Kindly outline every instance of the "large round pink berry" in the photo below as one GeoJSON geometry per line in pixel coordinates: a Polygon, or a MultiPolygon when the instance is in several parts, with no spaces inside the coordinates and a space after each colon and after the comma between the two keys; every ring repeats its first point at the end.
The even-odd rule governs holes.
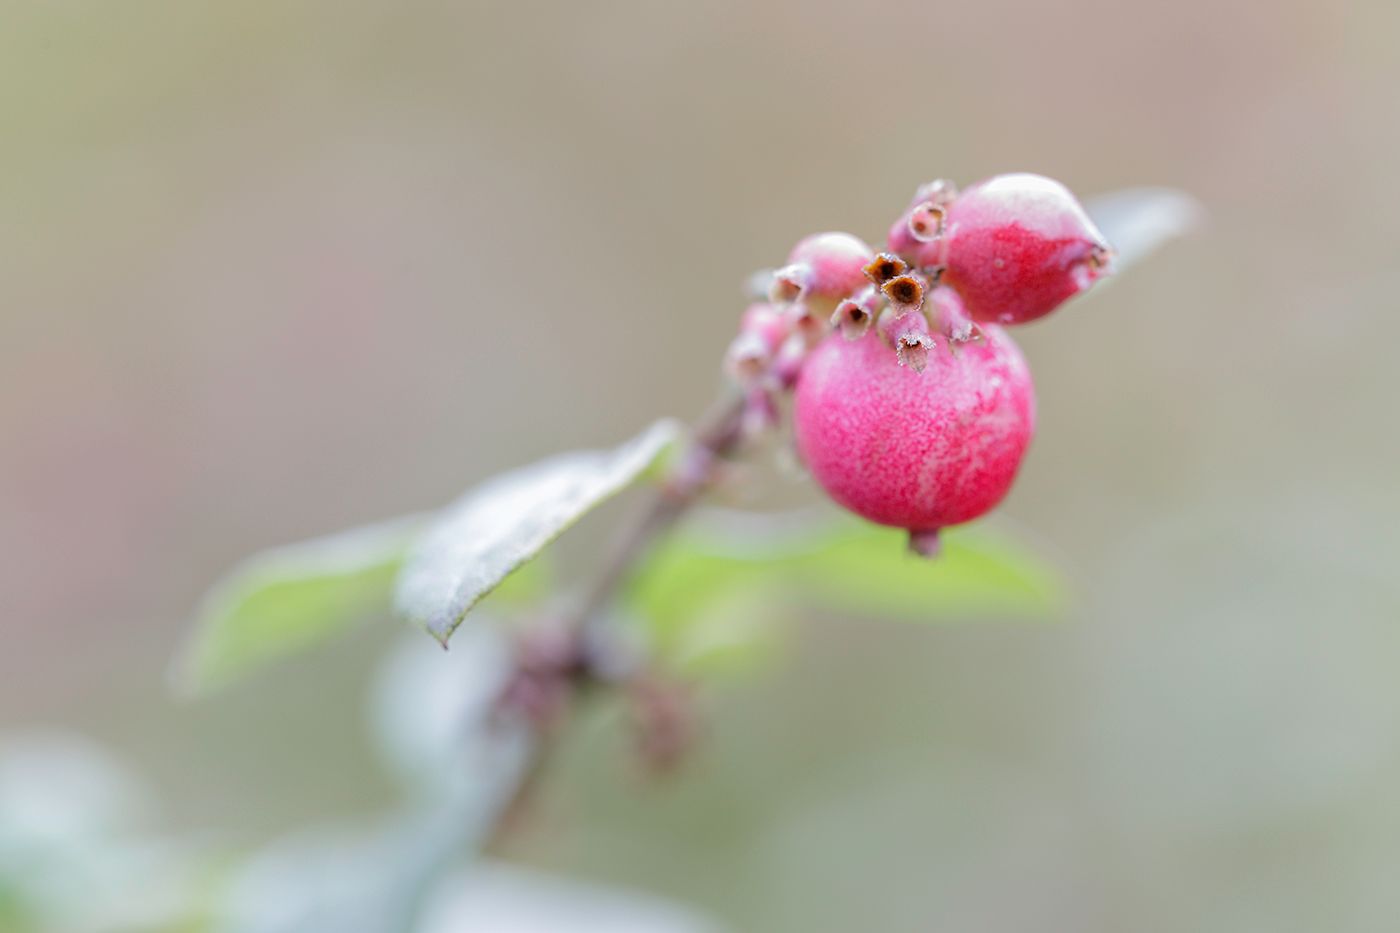
{"type": "Polygon", "coordinates": [[[1007,324],[1022,323],[1048,314],[1069,298],[1088,288],[1096,279],[1107,272],[1111,252],[1107,242],[1072,193],[1060,183],[1039,175],[1021,173],[996,176],[965,189],[947,208],[943,236],[943,260],[946,266],[942,281],[957,289],[974,320],[1007,324]]]}
{"type": "Polygon", "coordinates": [[[903,365],[875,328],[856,341],[834,334],[812,352],[805,364],[796,389],[794,419],[798,447],[813,476],[836,502],[874,522],[910,529],[916,547],[932,543],[939,528],[972,520],[994,507],[1007,494],[1034,431],[1035,396],[1029,370],[1018,348],[999,326],[984,326],[981,339],[952,349],[942,340],[928,353],[922,373],[903,365]]]}

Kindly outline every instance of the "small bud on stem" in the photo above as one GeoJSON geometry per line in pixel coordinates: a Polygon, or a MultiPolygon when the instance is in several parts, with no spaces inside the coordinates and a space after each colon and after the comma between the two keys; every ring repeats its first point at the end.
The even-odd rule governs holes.
{"type": "Polygon", "coordinates": [[[939,530],[932,530],[910,531],[908,545],[910,552],[924,558],[932,559],[938,557],[941,551],[941,542],[939,530]]]}
{"type": "Polygon", "coordinates": [[[752,332],[743,332],[736,336],[730,345],[725,357],[725,367],[730,376],[740,385],[748,386],[758,381],[766,371],[772,356],[772,352],[760,336],[752,332]]]}
{"type": "Polygon", "coordinates": [[[810,269],[802,264],[792,264],[774,271],[769,287],[769,299],[776,304],[785,305],[798,301],[806,292],[810,276],[810,269]]]}
{"type": "Polygon", "coordinates": [[[881,323],[885,337],[893,343],[899,364],[910,368],[919,373],[923,372],[927,364],[929,353],[936,348],[936,342],[929,332],[927,320],[919,311],[909,311],[902,314],[891,313],[890,317],[881,323]]]}
{"type": "Polygon", "coordinates": [[[939,285],[931,290],[928,300],[929,315],[936,331],[944,335],[953,344],[966,342],[978,336],[980,332],[968,314],[958,294],[951,288],[939,285]]]}
{"type": "Polygon", "coordinates": [[[880,293],[871,285],[839,303],[830,322],[848,339],[857,339],[867,332],[879,311],[881,303],[880,293]]]}
{"type": "Polygon", "coordinates": [[[941,206],[928,202],[924,202],[911,210],[908,217],[907,224],[910,234],[916,240],[925,244],[935,242],[942,233],[945,217],[945,211],[941,206]]]}

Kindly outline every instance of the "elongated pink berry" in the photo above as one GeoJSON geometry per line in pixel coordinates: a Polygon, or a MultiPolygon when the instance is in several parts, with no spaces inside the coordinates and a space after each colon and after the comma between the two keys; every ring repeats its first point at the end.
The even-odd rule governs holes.
{"type": "Polygon", "coordinates": [[[982,340],[961,346],[955,354],[940,344],[925,356],[923,373],[901,365],[875,328],[854,342],[834,334],[814,350],[806,361],[796,386],[794,420],[798,448],[814,478],[836,502],[873,522],[910,529],[912,546],[923,554],[935,550],[938,529],[972,520],[994,507],[1009,491],[1035,427],[1035,400],[1029,369],[1016,346],[1000,327],[985,325],[982,340]]]}
{"type": "Polygon", "coordinates": [[[1108,270],[1112,250],[1073,194],[1059,182],[1032,173],[999,175],[971,186],[956,197],[947,208],[942,247],[944,270],[941,281],[958,290],[972,319],[1007,324],[1023,323],[1047,315],[1067,299],[1083,291],[1108,270]]]}

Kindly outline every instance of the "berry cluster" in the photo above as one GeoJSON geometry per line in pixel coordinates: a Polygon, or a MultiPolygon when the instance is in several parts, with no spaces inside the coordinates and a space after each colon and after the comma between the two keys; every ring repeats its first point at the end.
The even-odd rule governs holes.
{"type": "Polygon", "coordinates": [[[776,418],[775,394],[793,390],[796,445],[810,472],[836,502],[874,522],[909,529],[911,548],[924,555],[936,554],[939,529],[974,519],[996,506],[1009,489],[1034,430],[1035,400],[1029,371],[1019,350],[1002,328],[1041,318],[1109,272],[1113,252],[1074,196],[1061,183],[1033,174],[1007,174],[984,180],[959,193],[947,180],[923,185],[889,231],[883,253],[846,232],[813,234],[799,242],[769,281],[767,299],[748,307],[727,357],[728,372],[747,390],[751,426],[767,425],[776,418]]]}

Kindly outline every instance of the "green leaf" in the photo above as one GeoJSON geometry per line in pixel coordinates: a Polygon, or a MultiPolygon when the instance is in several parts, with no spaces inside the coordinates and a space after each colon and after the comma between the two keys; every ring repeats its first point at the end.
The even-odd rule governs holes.
{"type": "Polygon", "coordinates": [[[427,524],[424,516],[411,516],[363,528],[265,551],[250,557],[228,574],[206,597],[192,636],[175,669],[176,684],[193,693],[213,691],[270,663],[330,639],[369,615],[388,610],[393,581],[413,541],[427,524]]]}
{"type": "Polygon", "coordinates": [[[681,433],[675,423],[665,419],[613,450],[566,453],[486,481],[447,509],[417,545],[400,575],[394,604],[401,615],[421,625],[444,644],[478,601],[588,512],[647,474],[668,452],[681,433]]]}
{"type": "Polygon", "coordinates": [[[628,610],[643,618],[662,652],[681,666],[707,666],[718,658],[727,665],[747,653],[767,653],[777,636],[774,627],[796,607],[820,608],[863,617],[886,616],[921,622],[984,616],[1047,617],[1063,606],[1063,591],[1056,573],[1027,549],[1004,535],[983,527],[945,531],[942,554],[932,561],[908,553],[906,533],[848,519],[809,514],[764,515],[708,510],[701,513],[653,554],[631,581],[624,598],[628,610]]]}

